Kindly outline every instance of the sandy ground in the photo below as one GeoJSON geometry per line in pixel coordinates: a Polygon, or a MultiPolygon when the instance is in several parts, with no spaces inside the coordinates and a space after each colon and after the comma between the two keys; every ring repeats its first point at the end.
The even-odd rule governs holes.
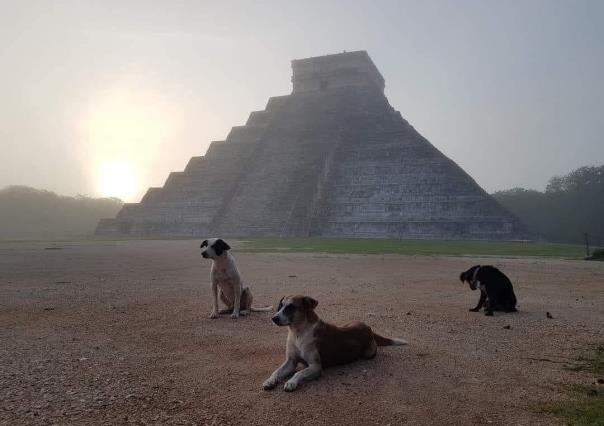
{"type": "Polygon", "coordinates": [[[294,393],[261,390],[261,383],[283,359],[286,329],[272,325],[269,314],[259,312],[238,321],[226,316],[210,321],[209,262],[199,258],[198,241],[136,241],[55,244],[0,244],[0,424],[244,424],[248,425],[497,424],[555,424],[558,420],[537,411],[540,404],[565,398],[566,385],[590,381],[589,374],[564,370],[564,363],[580,354],[587,344],[604,340],[604,263],[537,259],[493,259],[434,257],[234,253],[245,279],[252,284],[256,305],[275,304],[283,294],[308,293],[320,301],[317,312],[323,319],[340,324],[355,319],[366,321],[379,333],[409,339],[410,346],[381,348],[375,359],[325,371],[321,379],[306,384],[294,393]],[[521,311],[516,314],[497,314],[492,318],[468,311],[479,296],[457,280],[459,272],[476,263],[492,263],[503,269],[513,280],[521,311]]]}

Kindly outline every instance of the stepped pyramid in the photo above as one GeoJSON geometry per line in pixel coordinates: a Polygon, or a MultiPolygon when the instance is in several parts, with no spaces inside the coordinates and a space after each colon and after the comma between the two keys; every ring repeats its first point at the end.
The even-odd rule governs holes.
{"type": "Polygon", "coordinates": [[[384,94],[385,80],[364,50],[292,61],[293,94],[270,98],[265,110],[252,112],[245,126],[233,127],[225,141],[212,142],[205,155],[191,158],[183,172],[171,172],[162,188],[150,188],[139,203],[125,205],[115,219],[101,219],[96,231],[97,235],[171,236],[278,237],[302,237],[460,239],[517,239],[520,235],[518,221],[490,196],[466,173],[417,132],[389,103],[384,94]]]}

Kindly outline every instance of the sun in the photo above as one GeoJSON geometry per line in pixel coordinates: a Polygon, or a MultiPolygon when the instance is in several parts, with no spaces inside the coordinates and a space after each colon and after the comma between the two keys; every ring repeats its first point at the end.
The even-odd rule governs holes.
{"type": "Polygon", "coordinates": [[[126,202],[137,202],[143,194],[145,188],[155,184],[156,165],[162,157],[170,157],[173,153],[168,148],[173,140],[179,135],[181,114],[156,92],[142,89],[135,84],[112,88],[93,101],[83,120],[83,129],[86,141],[85,161],[90,165],[88,169],[91,182],[93,183],[95,194],[106,197],[117,197],[126,202]]]}
{"type": "Polygon", "coordinates": [[[127,161],[113,161],[107,162],[100,165],[98,177],[99,191],[103,197],[116,197],[127,201],[135,198],[138,194],[140,187],[140,177],[135,164],[127,161]]]}

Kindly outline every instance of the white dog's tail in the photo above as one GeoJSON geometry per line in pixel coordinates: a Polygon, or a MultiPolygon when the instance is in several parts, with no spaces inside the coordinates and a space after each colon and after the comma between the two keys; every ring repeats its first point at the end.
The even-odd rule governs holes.
{"type": "Polygon", "coordinates": [[[387,338],[379,335],[375,333],[373,333],[375,341],[378,346],[404,345],[407,345],[408,343],[406,340],[398,338],[387,338]]]}
{"type": "Polygon", "coordinates": [[[273,311],[273,307],[272,306],[260,307],[256,307],[252,306],[251,308],[250,306],[250,311],[255,312],[271,312],[273,311]]]}

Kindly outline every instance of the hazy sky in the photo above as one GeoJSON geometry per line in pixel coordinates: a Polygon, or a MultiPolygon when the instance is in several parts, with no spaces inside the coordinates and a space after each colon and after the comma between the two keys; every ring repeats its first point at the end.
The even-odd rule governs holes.
{"type": "Polygon", "coordinates": [[[182,170],[191,156],[204,154],[211,140],[223,140],[232,126],[243,124],[251,111],[263,109],[269,97],[291,93],[290,59],[366,49],[385,78],[388,100],[416,129],[475,178],[488,191],[519,186],[542,189],[551,175],[563,174],[581,165],[604,164],[604,1],[340,1],[208,1],[52,1],[0,0],[0,185],[23,184],[67,194],[116,195],[135,202],[148,186],[161,186],[170,171],[182,170]]]}

